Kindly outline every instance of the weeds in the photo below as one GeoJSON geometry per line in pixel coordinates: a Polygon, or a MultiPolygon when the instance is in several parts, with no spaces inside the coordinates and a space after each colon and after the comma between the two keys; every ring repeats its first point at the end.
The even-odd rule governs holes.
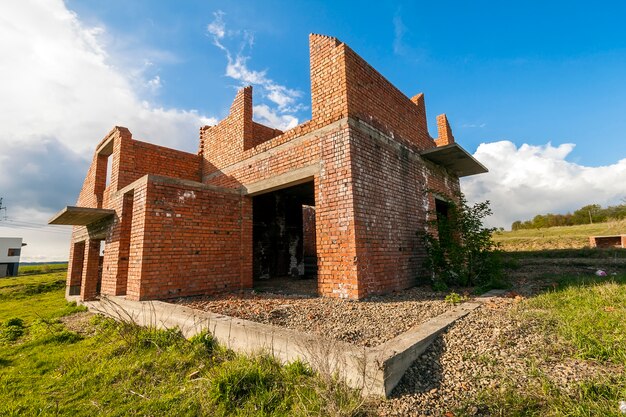
{"type": "Polygon", "coordinates": [[[530,314],[553,324],[556,331],[576,348],[577,356],[582,359],[594,359],[604,361],[608,360],[626,365],[626,303],[626,274],[613,277],[597,278],[563,277],[555,290],[540,295],[528,301],[528,306],[531,310],[530,314]]]}
{"type": "Polygon", "coordinates": [[[622,415],[618,408],[619,402],[626,393],[626,379],[623,375],[612,377],[597,377],[593,379],[579,382],[566,389],[558,385],[543,374],[531,379],[526,386],[522,387],[507,385],[496,391],[485,391],[460,411],[459,415],[466,415],[470,409],[478,410],[478,414],[494,416],[535,416],[558,417],[618,416],[622,415]]]}
{"type": "Polygon", "coordinates": [[[526,321],[535,321],[543,326],[542,331],[548,333],[556,333],[558,342],[553,355],[576,357],[578,361],[591,361],[605,371],[590,374],[577,381],[563,382],[553,376],[548,375],[537,366],[530,366],[523,384],[507,382],[503,371],[503,383],[500,389],[485,390],[460,411],[460,415],[475,413],[482,415],[505,416],[620,416],[619,402],[626,397],[626,376],[624,369],[626,362],[626,274],[609,277],[580,277],[567,275],[556,277],[558,284],[551,290],[524,301],[514,313],[526,321]]]}
{"type": "Polygon", "coordinates": [[[447,294],[444,299],[445,302],[450,304],[455,305],[459,304],[467,300],[468,297],[464,295],[461,295],[455,292],[450,292],[452,293],[447,294]]]}

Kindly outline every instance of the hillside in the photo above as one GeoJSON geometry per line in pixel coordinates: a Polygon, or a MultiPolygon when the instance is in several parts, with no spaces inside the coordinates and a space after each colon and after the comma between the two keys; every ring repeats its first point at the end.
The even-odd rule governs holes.
{"type": "Polygon", "coordinates": [[[626,220],[621,220],[612,222],[572,226],[566,226],[536,229],[527,229],[512,231],[498,232],[494,233],[494,240],[500,244],[505,251],[530,251],[552,249],[577,249],[587,247],[589,243],[589,236],[613,235],[618,234],[626,234],[626,220]]]}

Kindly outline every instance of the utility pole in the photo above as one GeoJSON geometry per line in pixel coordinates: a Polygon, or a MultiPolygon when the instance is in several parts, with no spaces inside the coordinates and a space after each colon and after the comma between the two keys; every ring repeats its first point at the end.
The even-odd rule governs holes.
{"type": "Polygon", "coordinates": [[[1,196],[0,198],[0,221],[5,220],[7,220],[7,208],[2,205],[3,198],[1,196]],[[4,209],[4,216],[1,214],[4,209]]]}

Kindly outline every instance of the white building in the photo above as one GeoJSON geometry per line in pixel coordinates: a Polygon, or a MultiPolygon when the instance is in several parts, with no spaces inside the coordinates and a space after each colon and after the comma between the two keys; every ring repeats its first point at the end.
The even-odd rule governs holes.
{"type": "Polygon", "coordinates": [[[27,245],[22,242],[22,238],[6,237],[0,237],[0,278],[8,276],[16,276],[18,273],[19,264],[22,246],[27,245]]]}

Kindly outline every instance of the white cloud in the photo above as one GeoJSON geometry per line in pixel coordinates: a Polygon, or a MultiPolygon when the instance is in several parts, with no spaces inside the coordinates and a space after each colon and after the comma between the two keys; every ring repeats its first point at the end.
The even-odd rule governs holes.
{"type": "Polygon", "coordinates": [[[402,55],[406,52],[406,47],[404,43],[404,35],[406,34],[407,30],[400,15],[399,10],[394,16],[393,21],[394,31],[393,50],[395,54],[402,55]]]}
{"type": "Polygon", "coordinates": [[[266,71],[256,71],[248,69],[246,62],[249,57],[242,56],[238,56],[233,60],[228,53],[228,63],[226,69],[226,75],[238,81],[249,84],[266,85],[271,81],[266,78],[266,71]]]}
{"type": "MultiPolygon", "coordinates": [[[[115,125],[126,125],[137,136],[157,143],[195,151],[197,144],[197,131],[201,117],[193,111],[153,109],[137,95],[126,71],[113,67],[108,61],[108,56],[97,37],[105,31],[103,27],[93,28],[85,27],[74,13],[66,9],[61,0],[9,2],[3,8],[3,20],[0,26],[0,51],[5,58],[0,62],[0,79],[11,81],[0,83],[0,96],[11,99],[1,101],[0,122],[3,126],[2,135],[15,140],[29,140],[42,134],[53,135],[78,152],[92,151],[94,145],[115,125]],[[170,135],[172,124],[185,128],[174,135],[170,135]]],[[[152,81],[152,85],[160,84],[162,80],[158,78],[152,81]]]]}
{"type": "MultiPolygon", "coordinates": [[[[130,59],[116,62],[144,62],[143,68],[118,67],[114,65],[102,39],[109,35],[104,26],[88,27],[59,0],[23,0],[4,4],[0,21],[0,80],[0,126],[0,192],[13,220],[34,222],[43,225],[53,212],[75,201],[95,146],[114,125],[128,126],[135,138],[192,152],[197,150],[199,125],[216,123],[216,119],[203,117],[197,111],[155,106],[141,97],[140,90],[157,91],[164,81],[157,75],[138,82],[152,62],[135,55],[130,59]]],[[[0,235],[28,233],[30,242],[24,253],[25,259],[58,259],[59,253],[67,254],[69,233],[48,230],[39,232],[22,227],[7,228],[3,221],[0,235]]]]}
{"type": "Polygon", "coordinates": [[[487,222],[492,226],[509,228],[513,221],[530,219],[537,214],[570,212],[587,204],[596,203],[603,205],[616,204],[626,195],[624,180],[626,176],[626,158],[612,165],[593,167],[582,166],[565,160],[576,145],[569,143],[554,146],[550,143],[540,146],[524,144],[518,148],[510,140],[491,143],[482,143],[473,155],[489,169],[489,173],[465,178],[462,182],[462,189],[470,201],[479,201],[490,200],[494,214],[487,222]]]}
{"type": "Polygon", "coordinates": [[[298,119],[293,116],[289,115],[279,115],[267,105],[261,104],[263,105],[257,105],[253,107],[254,114],[260,123],[285,131],[294,127],[298,125],[298,119]]]}
{"type": "Polygon", "coordinates": [[[484,128],[486,125],[486,123],[466,123],[460,126],[463,128],[484,128]]]}
{"type": "Polygon", "coordinates": [[[278,124],[269,125],[280,130],[285,125],[291,126],[293,120],[297,121],[293,126],[297,125],[298,119],[292,114],[306,107],[296,101],[303,95],[300,91],[286,87],[275,82],[267,76],[267,70],[258,71],[249,68],[247,63],[249,56],[244,55],[246,48],[251,48],[254,42],[254,36],[249,31],[227,31],[224,19],[225,14],[221,11],[216,11],[214,15],[214,20],[207,25],[207,32],[212,36],[214,45],[225,52],[227,60],[225,75],[239,82],[243,85],[252,85],[260,87],[264,97],[276,105],[276,109],[270,109],[266,104],[262,109],[269,109],[274,116],[269,118],[266,111],[264,116],[255,113],[254,117],[263,123],[268,123],[278,120],[278,124]],[[227,38],[239,43],[236,55],[231,52],[234,48],[225,45],[227,38]]]}
{"type": "Polygon", "coordinates": [[[213,12],[214,20],[207,27],[208,32],[213,35],[216,39],[220,39],[224,38],[225,34],[225,24],[223,20],[225,13],[221,11],[213,12]]]}

